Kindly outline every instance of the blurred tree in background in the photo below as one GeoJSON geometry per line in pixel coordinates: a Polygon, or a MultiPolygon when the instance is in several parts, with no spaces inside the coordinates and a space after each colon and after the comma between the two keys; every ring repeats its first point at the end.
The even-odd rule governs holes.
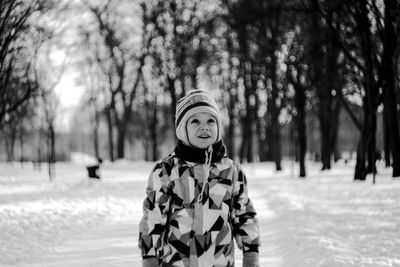
{"type": "MultiPolygon", "coordinates": [[[[39,49],[43,43],[43,29],[35,22],[41,15],[49,10],[53,7],[52,1],[9,1],[8,0],[0,2],[0,114],[0,128],[1,134],[6,150],[6,159],[10,162],[14,161],[16,140],[19,140],[20,154],[20,161],[30,160],[24,157],[25,151],[26,137],[31,137],[34,130],[34,121],[37,114],[36,100],[40,94],[40,87],[36,71],[35,61],[37,61],[39,49]]],[[[53,149],[55,144],[53,141],[53,149]]]]}
{"type": "MultiPolygon", "coordinates": [[[[299,177],[305,177],[307,155],[321,162],[321,170],[328,170],[343,152],[357,150],[354,180],[365,180],[367,173],[376,174],[375,162],[383,156],[387,166],[393,166],[393,177],[400,176],[399,94],[400,60],[399,44],[400,2],[389,0],[369,1],[279,0],[236,0],[206,1],[195,0],[139,1],[87,0],[74,2],[63,1],[43,15],[48,17],[54,10],[63,20],[60,27],[44,27],[44,46],[68,55],[71,68],[79,71],[77,82],[85,91],[71,127],[68,142],[60,136],[52,141],[56,150],[85,151],[112,161],[125,158],[134,159],[156,160],[170,151],[176,142],[174,130],[176,101],[192,89],[210,90],[222,107],[226,144],[230,156],[243,162],[273,161],[277,171],[281,170],[283,156],[293,156],[299,163],[299,177]],[[80,145],[77,139],[87,140],[80,145]]],[[[23,46],[15,40],[1,61],[1,87],[18,93],[2,95],[0,118],[3,136],[8,136],[6,144],[9,161],[13,160],[12,144],[32,132],[37,125],[17,122],[25,113],[34,116],[37,112],[24,111],[21,103],[35,103],[28,100],[34,92],[54,92],[50,81],[57,81],[63,67],[60,63],[57,71],[46,71],[46,81],[32,74],[35,55],[51,52],[38,48],[41,39],[32,35],[30,44],[23,57],[16,49],[23,46]]],[[[5,5],[1,12],[2,19],[7,17],[7,6],[16,17],[21,8],[5,5]]],[[[33,5],[32,10],[45,10],[43,5],[33,5]]],[[[2,45],[8,35],[1,31],[2,45]]],[[[38,26],[26,24],[26,29],[33,29],[38,26]]],[[[57,99],[45,98],[52,103],[57,103],[57,99]]],[[[48,113],[56,115],[57,108],[48,113]]],[[[42,63],[46,60],[36,55],[42,63]]]]}
{"type": "Polygon", "coordinates": [[[36,50],[31,47],[32,28],[30,26],[33,20],[38,16],[40,12],[44,12],[51,7],[51,1],[25,1],[21,0],[17,1],[6,0],[0,2],[0,100],[0,125],[2,129],[7,123],[12,121],[13,125],[22,116],[24,108],[31,103],[30,99],[34,98],[38,88],[32,77],[32,71],[33,67],[31,63],[36,55],[36,50]]]}
{"type": "MultiPolygon", "coordinates": [[[[399,25],[400,4],[396,1],[368,1],[338,1],[326,3],[319,1],[312,1],[334,36],[336,42],[349,64],[348,69],[353,71],[348,77],[362,97],[362,104],[364,116],[361,131],[361,135],[357,151],[357,161],[354,179],[359,180],[365,180],[366,174],[376,171],[375,163],[376,159],[376,138],[377,112],[378,106],[384,104],[384,118],[387,133],[384,137],[387,144],[384,150],[391,151],[393,163],[393,176],[399,176],[400,160],[398,153],[399,149],[399,142],[398,121],[396,109],[394,81],[395,76],[392,70],[395,66],[392,62],[399,60],[395,58],[395,52],[398,48],[398,42],[397,38],[399,25]],[[386,97],[392,97],[393,101],[382,101],[386,97]]],[[[389,156],[385,160],[390,161],[389,156]]]]}

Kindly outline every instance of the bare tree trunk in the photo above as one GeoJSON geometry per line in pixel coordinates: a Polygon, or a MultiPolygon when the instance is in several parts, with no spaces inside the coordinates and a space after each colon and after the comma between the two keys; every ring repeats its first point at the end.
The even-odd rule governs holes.
{"type": "Polygon", "coordinates": [[[247,163],[248,162],[248,158],[247,158],[249,146],[249,139],[251,135],[251,127],[249,119],[248,120],[247,116],[242,119],[242,124],[241,122],[242,128],[242,139],[239,156],[241,164],[246,159],[247,163]]]}
{"type": "Polygon", "coordinates": [[[266,135],[268,147],[267,159],[274,161],[276,171],[282,171],[281,162],[281,143],[280,126],[278,120],[278,116],[279,110],[276,106],[275,101],[276,99],[274,95],[272,98],[268,100],[268,111],[266,115],[267,117],[266,135]]]}
{"type": "Polygon", "coordinates": [[[7,154],[7,162],[11,162],[10,163],[14,161],[14,142],[10,140],[6,140],[5,142],[7,154]]]}
{"type": "Polygon", "coordinates": [[[258,145],[258,150],[259,160],[262,162],[267,160],[267,150],[268,146],[267,145],[266,134],[264,133],[265,129],[265,126],[263,130],[263,126],[262,119],[257,118],[257,127],[258,145]]]}
{"type": "Polygon", "coordinates": [[[248,34],[246,27],[246,24],[242,25],[238,25],[237,32],[238,36],[240,59],[240,65],[239,67],[240,71],[239,76],[243,78],[244,93],[246,114],[242,118],[242,141],[240,151],[240,160],[242,163],[245,158],[247,162],[254,162],[254,144],[253,140],[254,136],[254,130],[255,117],[254,119],[255,111],[254,113],[255,105],[255,98],[256,96],[254,90],[255,86],[253,81],[254,67],[255,62],[250,60],[249,51],[249,46],[247,42],[248,34]]]}
{"type": "Polygon", "coordinates": [[[145,161],[150,161],[150,147],[151,141],[148,135],[149,130],[146,130],[147,134],[145,135],[144,148],[145,155],[144,156],[145,161]]]}
{"type": "Polygon", "coordinates": [[[333,98],[331,91],[332,84],[330,84],[331,80],[327,81],[332,74],[328,70],[329,52],[330,47],[326,44],[326,52],[324,53],[321,48],[321,44],[325,42],[328,36],[324,30],[323,26],[321,25],[320,18],[316,16],[316,13],[312,13],[312,18],[313,32],[315,36],[314,42],[312,44],[312,49],[315,56],[312,59],[313,72],[314,76],[312,77],[313,81],[317,88],[319,102],[318,107],[318,117],[320,126],[321,146],[320,151],[322,167],[322,170],[327,170],[331,168],[331,159],[332,153],[329,143],[331,132],[331,120],[332,114],[331,109],[333,98]]]}
{"type": "MultiPolygon", "coordinates": [[[[229,99],[227,107],[228,111],[229,119],[229,123],[227,131],[225,135],[225,142],[228,154],[231,158],[236,159],[236,149],[235,126],[237,122],[238,117],[236,109],[236,105],[238,101],[238,83],[237,78],[232,78],[237,75],[238,70],[234,67],[233,58],[235,54],[235,50],[233,46],[232,38],[230,33],[227,33],[226,37],[227,43],[227,48],[229,55],[228,66],[227,70],[228,74],[228,78],[224,79],[223,87],[227,94],[229,99]]],[[[221,73],[222,77],[224,75],[221,73]]]]}
{"type": "Polygon", "coordinates": [[[332,114],[332,120],[331,127],[329,144],[331,153],[333,153],[334,157],[334,162],[337,162],[340,158],[341,157],[340,152],[338,148],[337,142],[337,138],[339,129],[339,120],[341,107],[339,99],[336,96],[333,101],[332,114]]]}
{"type": "Polygon", "coordinates": [[[117,159],[123,159],[125,156],[125,143],[126,131],[127,127],[126,127],[128,122],[124,120],[120,122],[119,122],[117,126],[117,159]]]}
{"type": "Polygon", "coordinates": [[[50,121],[48,123],[48,135],[47,140],[48,138],[48,144],[47,148],[48,152],[48,168],[49,180],[52,181],[54,180],[55,176],[55,170],[54,166],[55,162],[55,134],[54,130],[53,123],[54,122],[50,121]]]}
{"type": "Polygon", "coordinates": [[[371,94],[373,94],[371,87],[367,83],[366,88],[367,96],[365,97],[364,104],[364,121],[359,143],[357,151],[357,163],[356,163],[354,179],[357,180],[365,180],[368,172],[372,172],[375,176],[375,153],[376,123],[376,110],[372,107],[373,103],[371,94]]]}
{"type": "Polygon", "coordinates": [[[271,149],[272,147],[273,158],[275,163],[275,167],[276,171],[280,171],[282,170],[281,161],[282,156],[281,153],[281,143],[280,126],[278,120],[278,115],[276,114],[276,110],[272,115],[273,119],[272,128],[272,144],[271,149]]]}
{"type": "Polygon", "coordinates": [[[339,98],[340,91],[343,86],[343,79],[337,63],[340,52],[338,47],[334,45],[334,40],[332,36],[325,34],[324,30],[319,26],[319,22],[314,22],[315,32],[319,35],[319,42],[315,42],[315,50],[317,54],[314,60],[315,70],[315,81],[318,87],[319,105],[318,113],[321,132],[321,156],[322,170],[327,170],[331,169],[332,156],[337,156],[336,144],[338,132],[340,107],[339,98]],[[319,43],[325,38],[327,38],[329,43],[325,45],[326,49],[326,53],[323,53],[319,43]],[[326,77],[325,79],[320,77],[326,77]]]}
{"type": "Polygon", "coordinates": [[[22,127],[19,127],[20,132],[19,133],[20,149],[20,161],[22,168],[23,166],[23,164],[25,160],[24,157],[24,129],[22,125],[20,126],[22,127]]]}
{"type": "MultiPolygon", "coordinates": [[[[237,97],[237,93],[236,89],[232,90],[228,89],[229,98],[228,109],[229,119],[229,123],[227,131],[225,135],[225,143],[226,141],[227,152],[230,157],[234,159],[236,156],[235,150],[236,144],[235,132],[236,114],[235,108],[236,106],[237,97]]],[[[237,89],[237,84],[233,87],[237,89]]]]}
{"type": "MultiPolygon", "coordinates": [[[[242,138],[241,159],[246,158],[246,162],[254,162],[254,140],[253,142],[254,134],[254,128],[255,124],[254,119],[254,107],[255,103],[250,103],[252,102],[251,98],[257,97],[252,93],[251,80],[247,80],[247,82],[245,77],[245,92],[246,109],[246,113],[244,121],[244,126],[242,138]]],[[[251,73],[250,75],[244,75],[247,77],[251,77],[251,73]]]]}
{"type": "Polygon", "coordinates": [[[396,97],[395,88],[395,79],[396,75],[395,71],[396,67],[394,57],[396,46],[398,46],[398,36],[394,27],[394,22],[396,19],[394,12],[400,13],[400,7],[396,7],[395,1],[385,0],[385,26],[384,49],[384,59],[383,72],[385,77],[384,80],[384,110],[385,108],[384,116],[387,115],[386,121],[390,139],[388,148],[390,148],[393,162],[392,163],[393,170],[392,177],[400,177],[400,140],[399,127],[397,119],[396,97]]]}
{"type": "MultiPolygon", "coordinates": [[[[388,108],[384,108],[383,113],[383,126],[384,135],[383,139],[384,143],[384,155],[385,165],[386,167],[390,167],[391,165],[391,157],[390,138],[390,130],[389,126],[390,122],[389,119],[388,108]]],[[[397,120],[396,118],[396,122],[397,124],[397,120]]]]}
{"type": "Polygon", "coordinates": [[[231,117],[229,121],[228,129],[225,140],[227,141],[226,143],[227,151],[228,155],[232,158],[234,158],[236,157],[235,148],[236,144],[235,132],[235,126],[233,120],[235,119],[231,117]]]}
{"type": "Polygon", "coordinates": [[[331,169],[331,165],[332,157],[335,153],[336,142],[337,138],[339,123],[340,104],[337,97],[330,95],[327,100],[321,95],[320,101],[320,105],[319,118],[321,130],[321,152],[322,170],[326,170],[331,169]]]}
{"type": "Polygon", "coordinates": [[[255,123],[253,120],[250,125],[250,133],[248,137],[248,141],[247,158],[247,162],[254,162],[255,160],[254,138],[255,136],[255,123]]]}
{"type": "Polygon", "coordinates": [[[368,19],[367,3],[364,0],[360,5],[360,12],[356,18],[361,35],[360,34],[363,56],[365,63],[363,71],[364,73],[364,89],[366,95],[364,99],[364,123],[358,152],[363,153],[363,155],[357,155],[357,160],[354,179],[357,180],[365,180],[367,172],[370,171],[373,173],[373,179],[375,179],[375,171],[376,169],[374,157],[375,157],[376,115],[377,88],[375,88],[375,78],[372,56],[372,48],[370,28],[370,23],[368,19]],[[368,168],[366,169],[366,159],[368,159],[368,168]]]}
{"type": "Polygon", "coordinates": [[[306,177],[305,162],[306,149],[307,145],[306,136],[305,111],[305,88],[299,84],[294,85],[296,93],[295,98],[296,107],[297,113],[297,121],[296,119],[297,124],[298,140],[299,162],[299,170],[300,168],[299,177],[306,177]]]}
{"type": "Polygon", "coordinates": [[[376,122],[377,118],[375,110],[371,116],[372,117],[371,124],[371,131],[369,132],[368,143],[369,144],[367,154],[367,173],[371,173],[376,174],[376,162],[377,158],[376,149],[376,122]]]}
{"type": "Polygon", "coordinates": [[[43,128],[41,124],[38,134],[38,138],[37,149],[37,160],[38,168],[41,169],[42,156],[42,152],[41,147],[42,149],[42,144],[43,128]]]}
{"type": "Polygon", "coordinates": [[[158,119],[157,102],[157,98],[156,96],[153,102],[153,110],[151,128],[150,126],[151,131],[152,149],[152,161],[156,161],[159,159],[158,144],[158,137],[157,132],[158,119]]]}
{"type": "MultiPolygon", "coordinates": [[[[329,114],[327,108],[331,105],[325,102],[327,101],[321,94],[320,99],[319,112],[319,116],[321,135],[321,156],[322,170],[329,170],[331,167],[331,156],[332,154],[330,150],[329,142],[330,130],[330,122],[328,116],[329,114]]],[[[321,88],[320,88],[320,90],[325,90],[321,88]]]]}
{"type": "MultiPolygon", "coordinates": [[[[274,161],[273,142],[274,142],[273,137],[274,136],[273,133],[272,124],[271,126],[272,118],[271,109],[269,107],[267,111],[265,116],[266,126],[265,132],[266,136],[266,141],[265,148],[264,148],[266,151],[266,161],[274,161]]],[[[268,103],[267,106],[270,107],[272,107],[272,102],[270,98],[269,98],[267,102],[268,103]]]]}
{"type": "MultiPolygon", "coordinates": [[[[272,149],[272,153],[275,164],[276,171],[282,171],[281,162],[282,158],[281,151],[281,137],[279,121],[278,119],[280,111],[280,107],[277,106],[278,94],[278,87],[277,89],[278,80],[276,72],[276,68],[278,67],[276,55],[275,57],[275,51],[273,51],[271,59],[272,70],[271,77],[272,89],[271,96],[272,98],[270,102],[272,106],[269,106],[269,111],[271,114],[271,134],[272,134],[270,142],[270,148],[272,149]]],[[[278,40],[274,39],[272,40],[274,43],[278,40]]],[[[277,47],[277,44],[275,44],[271,47],[277,47]]]]}
{"type": "Polygon", "coordinates": [[[385,148],[385,157],[387,166],[390,166],[391,162],[389,152],[391,152],[393,163],[392,161],[393,172],[392,177],[400,177],[400,145],[398,124],[397,117],[394,88],[392,87],[391,89],[388,87],[386,92],[387,96],[385,96],[384,105],[385,103],[385,109],[388,112],[384,112],[384,115],[387,127],[387,134],[385,139],[389,139],[385,142],[386,147],[385,148]]]}
{"type": "Polygon", "coordinates": [[[242,58],[241,67],[243,74],[242,76],[244,80],[245,94],[246,113],[241,121],[242,129],[242,139],[240,151],[240,162],[245,162],[243,161],[249,162],[249,158],[248,158],[250,146],[250,139],[252,138],[251,133],[252,125],[251,121],[250,96],[249,76],[245,74],[247,73],[246,66],[246,62],[244,62],[247,52],[243,52],[247,49],[245,41],[243,36],[239,36],[240,40],[242,53],[242,58]]]}
{"type": "Polygon", "coordinates": [[[100,120],[99,113],[95,107],[94,108],[94,116],[93,135],[93,141],[95,156],[98,160],[99,159],[101,158],[99,146],[99,126],[100,120]]]}
{"type": "Polygon", "coordinates": [[[303,178],[306,177],[305,161],[306,151],[307,144],[305,130],[306,132],[306,126],[304,120],[305,120],[305,116],[304,112],[300,112],[298,120],[299,141],[299,177],[303,178]]]}
{"type": "Polygon", "coordinates": [[[258,97],[256,93],[259,74],[257,71],[257,63],[255,61],[251,62],[250,73],[250,92],[247,111],[249,114],[250,123],[250,127],[249,144],[248,152],[247,157],[248,162],[254,162],[256,154],[255,148],[255,144],[257,124],[257,108],[259,104],[258,97]]]}
{"type": "Polygon", "coordinates": [[[354,178],[355,180],[359,180],[364,181],[366,178],[367,173],[366,166],[365,162],[366,162],[365,156],[366,154],[366,149],[367,145],[366,141],[368,133],[368,114],[369,112],[367,111],[365,105],[364,107],[364,121],[357,149],[357,154],[355,171],[354,178]]]}
{"type": "Polygon", "coordinates": [[[106,107],[105,112],[107,124],[108,142],[108,149],[110,161],[113,162],[115,161],[114,152],[114,142],[113,125],[112,120],[111,109],[108,107],[106,107]]]}
{"type": "MultiPolygon", "coordinates": [[[[175,85],[175,80],[168,76],[167,79],[168,86],[168,90],[170,94],[171,98],[171,105],[170,107],[171,109],[172,127],[173,125],[172,129],[175,129],[175,117],[177,100],[175,85]]],[[[175,131],[174,134],[174,135],[176,139],[175,131]]]]}
{"type": "Polygon", "coordinates": [[[15,159],[15,148],[16,136],[16,132],[15,127],[11,125],[9,128],[9,132],[5,139],[5,143],[7,155],[7,162],[13,162],[15,159]]]}

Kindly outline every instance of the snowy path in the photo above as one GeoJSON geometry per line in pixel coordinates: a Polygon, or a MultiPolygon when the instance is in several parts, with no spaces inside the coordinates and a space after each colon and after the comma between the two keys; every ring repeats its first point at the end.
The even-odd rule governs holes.
{"type": "MultiPolygon", "coordinates": [[[[45,170],[33,171],[31,167],[0,165],[0,266],[72,266],[76,267],[91,266],[140,266],[139,251],[137,247],[138,225],[141,215],[141,208],[147,176],[153,163],[120,163],[103,166],[102,181],[87,181],[84,167],[72,164],[59,164],[57,168],[57,179],[52,183],[47,182],[45,170]]],[[[261,258],[262,266],[400,266],[400,180],[392,180],[388,174],[389,170],[382,170],[376,185],[371,185],[370,179],[365,183],[353,183],[351,174],[354,169],[350,166],[339,166],[336,170],[321,174],[317,165],[309,165],[309,178],[302,180],[291,177],[290,164],[285,167],[286,171],[280,174],[274,173],[272,164],[250,164],[245,167],[249,182],[249,193],[258,211],[262,236],[261,258]]],[[[237,249],[237,265],[241,267],[241,257],[237,249]]]]}
{"type": "Polygon", "coordinates": [[[356,183],[352,181],[352,168],[342,169],[343,173],[339,171],[322,173],[316,168],[310,171],[309,176],[306,180],[294,179],[285,174],[273,175],[260,175],[262,168],[257,168],[255,177],[271,177],[264,180],[257,179],[251,182],[253,188],[266,188],[262,191],[269,209],[275,214],[269,220],[265,220],[261,225],[270,231],[271,235],[263,238],[264,242],[276,244],[275,255],[280,257],[279,266],[400,266],[400,193],[400,180],[393,181],[384,170],[376,185],[371,185],[370,179],[365,183],[356,183]]]}
{"type": "Polygon", "coordinates": [[[77,234],[70,236],[68,241],[62,245],[56,248],[50,253],[44,257],[35,258],[31,263],[25,266],[72,266],[76,267],[87,266],[140,266],[140,260],[135,251],[137,236],[136,231],[132,224],[117,223],[112,225],[104,225],[86,232],[77,234]]]}

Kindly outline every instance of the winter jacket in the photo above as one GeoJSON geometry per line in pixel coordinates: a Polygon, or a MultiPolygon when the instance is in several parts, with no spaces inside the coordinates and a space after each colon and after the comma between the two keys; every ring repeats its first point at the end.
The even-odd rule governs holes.
{"type": "Polygon", "coordinates": [[[247,184],[245,175],[241,167],[225,155],[225,148],[221,141],[212,146],[211,150],[198,149],[186,146],[180,141],[173,153],[156,164],[149,177],[147,192],[147,197],[144,202],[143,209],[144,214],[140,224],[139,243],[143,259],[157,258],[161,266],[207,267],[216,266],[234,266],[234,239],[243,253],[254,252],[247,255],[258,253],[259,241],[259,232],[255,209],[247,194],[247,184]]]}

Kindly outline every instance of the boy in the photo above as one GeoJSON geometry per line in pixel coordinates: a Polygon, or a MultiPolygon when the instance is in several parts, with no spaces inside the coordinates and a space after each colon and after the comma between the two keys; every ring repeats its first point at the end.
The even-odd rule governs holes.
{"type": "Polygon", "coordinates": [[[162,266],[205,267],[225,267],[234,266],[234,237],[238,246],[243,252],[243,267],[259,267],[258,251],[259,243],[259,232],[255,209],[247,194],[247,182],[242,168],[226,156],[222,138],[221,114],[216,103],[206,91],[195,90],[190,92],[177,103],[175,124],[178,141],[174,152],[156,164],[150,175],[147,190],[147,196],[143,205],[143,217],[140,223],[139,246],[142,252],[143,266],[147,267],[162,266]]]}

